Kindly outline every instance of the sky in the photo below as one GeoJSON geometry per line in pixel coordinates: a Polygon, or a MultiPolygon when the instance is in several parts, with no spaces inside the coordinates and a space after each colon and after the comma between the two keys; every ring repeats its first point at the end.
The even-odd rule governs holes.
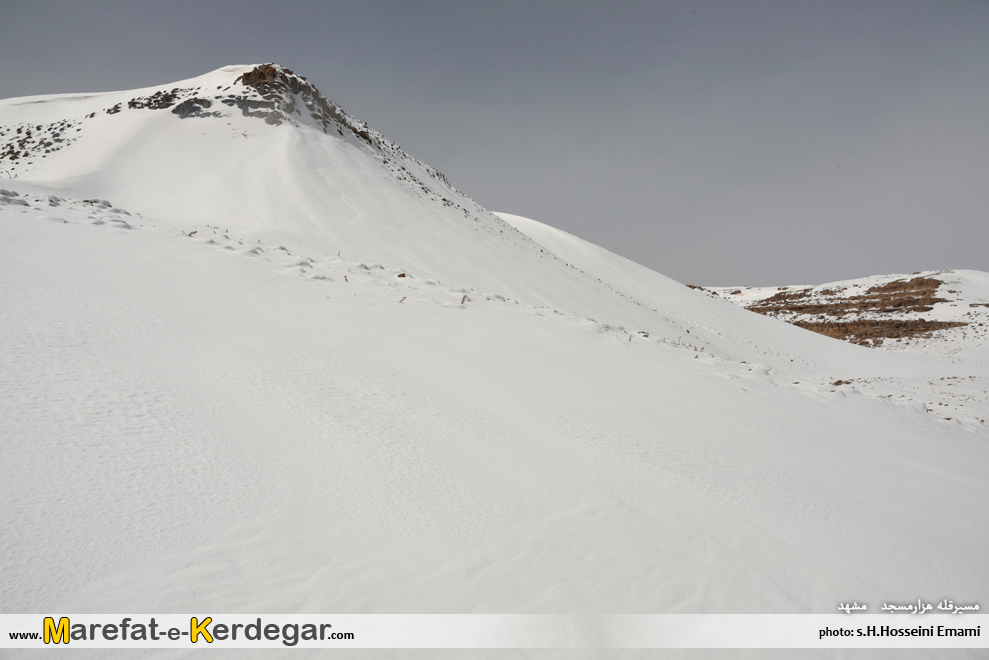
{"type": "Polygon", "coordinates": [[[877,274],[956,268],[989,269],[989,1],[871,2],[513,2],[255,2],[251,1],[65,2],[0,0],[0,97],[129,89],[183,80],[229,64],[276,62],[304,75],[326,95],[419,158],[447,174],[451,183],[491,210],[527,216],[566,230],[687,284],[760,286],[825,282],[877,274]]]}

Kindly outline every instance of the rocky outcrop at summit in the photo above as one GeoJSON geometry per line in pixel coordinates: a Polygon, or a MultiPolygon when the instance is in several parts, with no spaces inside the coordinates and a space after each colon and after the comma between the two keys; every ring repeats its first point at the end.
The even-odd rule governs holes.
{"type": "Polygon", "coordinates": [[[243,116],[263,119],[269,126],[295,122],[308,124],[319,128],[325,133],[335,133],[341,136],[351,135],[374,147],[391,151],[398,150],[378,133],[369,129],[366,123],[359,121],[320,93],[318,89],[303,77],[286,68],[270,63],[259,65],[237,77],[232,84],[213,91],[199,87],[159,90],[150,95],[131,98],[125,105],[118,103],[104,110],[105,114],[113,115],[125,110],[158,110],[169,109],[181,119],[223,116],[215,110],[207,111],[218,103],[240,110],[243,116]]]}
{"type": "Polygon", "coordinates": [[[241,84],[256,91],[264,101],[260,103],[255,101],[239,105],[246,115],[262,107],[269,109],[265,117],[266,121],[277,124],[296,115],[302,115],[303,109],[326,132],[334,130],[342,136],[344,130],[348,130],[361,139],[373,145],[377,142],[369,132],[366,125],[358,122],[337,105],[328,100],[305,78],[288,69],[271,64],[263,64],[235,79],[235,84],[241,84]]]}
{"type": "Polygon", "coordinates": [[[234,83],[241,83],[256,90],[263,96],[267,98],[272,95],[279,94],[290,90],[293,95],[301,91],[301,80],[289,69],[280,70],[271,64],[264,64],[256,67],[248,73],[243,74],[236,79],[234,83]]]}

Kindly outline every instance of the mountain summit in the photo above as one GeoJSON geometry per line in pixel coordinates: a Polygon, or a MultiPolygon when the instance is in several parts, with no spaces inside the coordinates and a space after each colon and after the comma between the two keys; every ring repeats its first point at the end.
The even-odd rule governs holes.
{"type": "MultiPolygon", "coordinates": [[[[410,157],[376,131],[369,129],[366,122],[361,122],[321,94],[318,89],[301,76],[286,68],[273,64],[264,64],[238,76],[233,83],[245,86],[246,90],[240,95],[232,94],[222,99],[220,103],[241,109],[244,115],[263,118],[267,124],[301,121],[320,127],[326,134],[335,130],[340,136],[346,136],[345,131],[379,149],[391,152],[401,152],[402,157],[410,157]],[[264,100],[257,100],[254,95],[258,95],[264,100]]],[[[196,107],[201,100],[190,99],[183,102],[196,107]]],[[[176,108],[173,112],[182,116],[183,112],[176,108]]],[[[203,99],[206,108],[210,107],[208,99],[203,99]]]]}
{"type": "MultiPolygon", "coordinates": [[[[373,153],[382,164],[392,164],[395,176],[426,195],[448,202],[453,191],[444,175],[404,152],[401,148],[324,96],[306,78],[275,64],[224,67],[200,77],[163,86],[125,92],[35,97],[0,101],[4,124],[0,131],[0,168],[11,178],[51,179],[93,172],[93,159],[111,151],[115,161],[130,155],[137,141],[150,141],[149,131],[173,140],[200,133],[213,151],[219,146],[208,139],[218,134],[218,126],[230,126],[224,137],[269,137],[276,134],[284,141],[288,136],[266,132],[253,121],[258,119],[270,126],[287,125],[298,129],[312,128],[373,153]],[[83,150],[74,146],[79,143],[89,146],[83,150]],[[414,172],[405,171],[408,165],[414,166],[414,172]]],[[[186,154],[182,168],[202,176],[209,163],[194,160],[194,146],[177,142],[171,150],[163,149],[153,155],[166,162],[172,150],[186,154]]],[[[265,149],[267,157],[277,159],[280,151],[293,145],[265,149]]],[[[239,151],[225,146],[220,155],[236,160],[239,151]]],[[[159,178],[159,184],[167,186],[168,180],[159,178]]]]}
{"type": "MultiPolygon", "coordinates": [[[[31,126],[15,126],[14,132],[4,136],[7,140],[0,157],[5,170],[13,173],[31,171],[28,167],[69,145],[77,139],[69,130],[75,126],[78,133],[84,119],[93,119],[99,114],[115,115],[127,110],[168,110],[180,119],[201,118],[229,118],[231,114],[228,109],[239,110],[243,116],[261,119],[271,126],[286,123],[318,127],[325,133],[335,132],[341,136],[357,138],[381,150],[400,153],[408,158],[397,146],[321,94],[307,79],[282,66],[271,63],[254,66],[228,66],[201,77],[179,83],[177,87],[135,91],[133,97],[107,106],[82,118],[68,118],[45,125],[31,126]]],[[[71,97],[74,101],[96,97],[108,102],[120,94],[58,96],[61,101],[71,97]]]]}

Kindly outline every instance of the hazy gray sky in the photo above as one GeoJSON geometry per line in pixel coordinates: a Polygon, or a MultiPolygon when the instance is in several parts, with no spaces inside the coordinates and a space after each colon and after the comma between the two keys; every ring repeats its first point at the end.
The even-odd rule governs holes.
{"type": "Polygon", "coordinates": [[[949,268],[989,269],[989,1],[873,2],[416,2],[57,2],[0,0],[0,97],[137,88],[192,77],[224,65],[274,61],[306,76],[327,95],[420,158],[446,173],[452,183],[491,209],[525,215],[570,231],[681,281],[706,285],[816,283],[880,273],[949,268]]]}

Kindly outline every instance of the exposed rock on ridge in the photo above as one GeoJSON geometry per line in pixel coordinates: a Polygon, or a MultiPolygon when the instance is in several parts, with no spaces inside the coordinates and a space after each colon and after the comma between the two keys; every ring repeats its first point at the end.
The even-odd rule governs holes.
{"type": "Polygon", "coordinates": [[[930,339],[933,332],[967,326],[969,313],[964,320],[929,318],[931,312],[957,305],[961,300],[952,295],[960,293],[946,288],[943,294],[939,293],[944,284],[938,272],[910,277],[901,277],[873,284],[834,283],[812,287],[797,286],[766,289],[714,289],[716,293],[752,311],[780,319],[800,327],[831,337],[873,347],[882,345],[884,341],[917,338],[930,339]]]}
{"type": "Polygon", "coordinates": [[[235,84],[241,84],[256,91],[264,99],[262,103],[245,99],[235,99],[231,102],[225,99],[224,103],[232,105],[236,103],[241,107],[245,115],[260,116],[251,110],[264,108],[270,111],[262,114],[268,124],[278,124],[291,118],[293,114],[301,115],[300,104],[305,108],[311,118],[317,122],[325,132],[329,132],[331,128],[335,128],[339,134],[343,134],[342,128],[346,128],[369,143],[374,144],[365,126],[361,127],[350,125],[358,122],[349,122],[350,117],[338,106],[327,99],[303,77],[288,69],[271,64],[264,64],[257,67],[235,79],[235,84]],[[250,101],[245,105],[237,101],[250,101]]]}

